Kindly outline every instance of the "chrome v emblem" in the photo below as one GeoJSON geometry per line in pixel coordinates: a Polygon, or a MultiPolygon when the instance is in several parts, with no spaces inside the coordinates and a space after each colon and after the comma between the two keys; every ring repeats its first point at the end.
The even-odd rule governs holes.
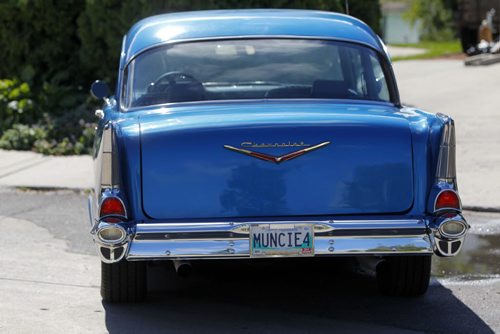
{"type": "Polygon", "coordinates": [[[276,163],[276,164],[293,159],[302,155],[330,144],[330,140],[322,143],[312,146],[296,151],[277,157],[262,153],[252,151],[245,149],[238,148],[228,145],[224,145],[224,148],[228,149],[235,152],[245,154],[262,160],[276,163]]]}

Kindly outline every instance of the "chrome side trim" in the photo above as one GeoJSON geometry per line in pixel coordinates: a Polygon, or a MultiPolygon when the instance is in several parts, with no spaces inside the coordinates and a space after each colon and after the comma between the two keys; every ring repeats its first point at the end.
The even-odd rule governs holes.
{"type": "Polygon", "coordinates": [[[208,222],[186,223],[159,223],[137,224],[136,229],[136,234],[155,233],[179,233],[202,232],[235,232],[249,234],[246,230],[250,225],[263,224],[311,224],[315,225],[315,231],[328,231],[346,229],[365,229],[369,230],[378,229],[403,229],[426,228],[424,220],[415,219],[411,220],[338,220],[308,221],[301,220],[295,221],[290,220],[286,221],[263,221],[241,222],[208,222]]]}
{"type": "Polygon", "coordinates": [[[100,183],[101,187],[112,187],[113,179],[112,174],[112,170],[113,161],[112,156],[113,152],[112,147],[113,146],[112,141],[112,127],[110,123],[107,123],[104,127],[102,137],[101,147],[102,153],[102,159],[101,176],[100,183]]]}
{"type": "Polygon", "coordinates": [[[100,148],[102,156],[102,165],[100,169],[101,174],[100,177],[100,184],[101,188],[115,188],[119,187],[119,166],[116,145],[115,133],[113,129],[113,124],[109,122],[105,124],[103,131],[101,144],[100,148]]]}
{"type": "Polygon", "coordinates": [[[88,197],[87,205],[88,207],[88,212],[90,225],[91,231],[94,225],[93,210],[93,197],[91,193],[88,197]]]}
{"type": "Polygon", "coordinates": [[[440,147],[436,170],[436,183],[444,182],[453,184],[453,188],[456,188],[456,149],[455,128],[453,119],[443,114],[436,115],[444,122],[441,138],[440,147]]]}

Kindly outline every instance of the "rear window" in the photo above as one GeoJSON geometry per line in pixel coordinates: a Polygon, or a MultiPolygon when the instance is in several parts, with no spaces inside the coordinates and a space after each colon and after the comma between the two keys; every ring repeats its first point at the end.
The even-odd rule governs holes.
{"type": "Polygon", "coordinates": [[[131,62],[127,68],[126,79],[123,94],[123,103],[127,108],[177,102],[186,102],[210,100],[266,99],[320,98],[331,99],[352,99],[386,101],[391,100],[383,69],[375,52],[369,48],[348,43],[312,40],[288,39],[240,39],[238,40],[209,41],[182,43],[159,47],[141,54],[131,62]]]}

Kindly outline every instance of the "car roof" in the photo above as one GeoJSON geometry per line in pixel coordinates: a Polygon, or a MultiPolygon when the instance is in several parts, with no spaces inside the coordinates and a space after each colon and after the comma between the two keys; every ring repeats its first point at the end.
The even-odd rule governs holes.
{"type": "Polygon", "coordinates": [[[367,45],[385,54],[384,47],[380,40],[370,27],[358,19],[344,14],[322,11],[278,9],[249,9],[247,10],[221,10],[182,12],[158,15],[146,18],[136,23],[129,31],[124,40],[121,66],[125,65],[138,54],[147,49],[163,44],[183,41],[209,39],[247,37],[301,37],[325,39],[332,39],[353,42],[367,45]]]}

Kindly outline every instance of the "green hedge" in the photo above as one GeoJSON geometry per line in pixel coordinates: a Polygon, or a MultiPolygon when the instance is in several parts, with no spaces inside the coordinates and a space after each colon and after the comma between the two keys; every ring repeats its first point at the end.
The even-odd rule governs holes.
{"type": "MultiPolygon", "coordinates": [[[[91,82],[98,78],[108,81],[113,87],[116,77],[122,37],[135,21],[151,15],[178,11],[235,8],[291,8],[314,9],[343,12],[345,0],[122,0],[2,0],[0,7],[0,148],[27,149],[35,132],[36,139],[32,143],[32,149],[51,154],[73,154],[88,153],[90,148],[88,137],[92,126],[94,102],[88,98],[88,88],[91,82]],[[19,139],[19,145],[15,144],[16,138],[28,137],[26,141],[19,139]],[[39,138],[39,131],[45,131],[45,137],[39,138]],[[26,130],[24,125],[33,131],[26,130]]],[[[360,18],[379,31],[380,9],[378,0],[349,0],[350,14],[360,18]]]]}

